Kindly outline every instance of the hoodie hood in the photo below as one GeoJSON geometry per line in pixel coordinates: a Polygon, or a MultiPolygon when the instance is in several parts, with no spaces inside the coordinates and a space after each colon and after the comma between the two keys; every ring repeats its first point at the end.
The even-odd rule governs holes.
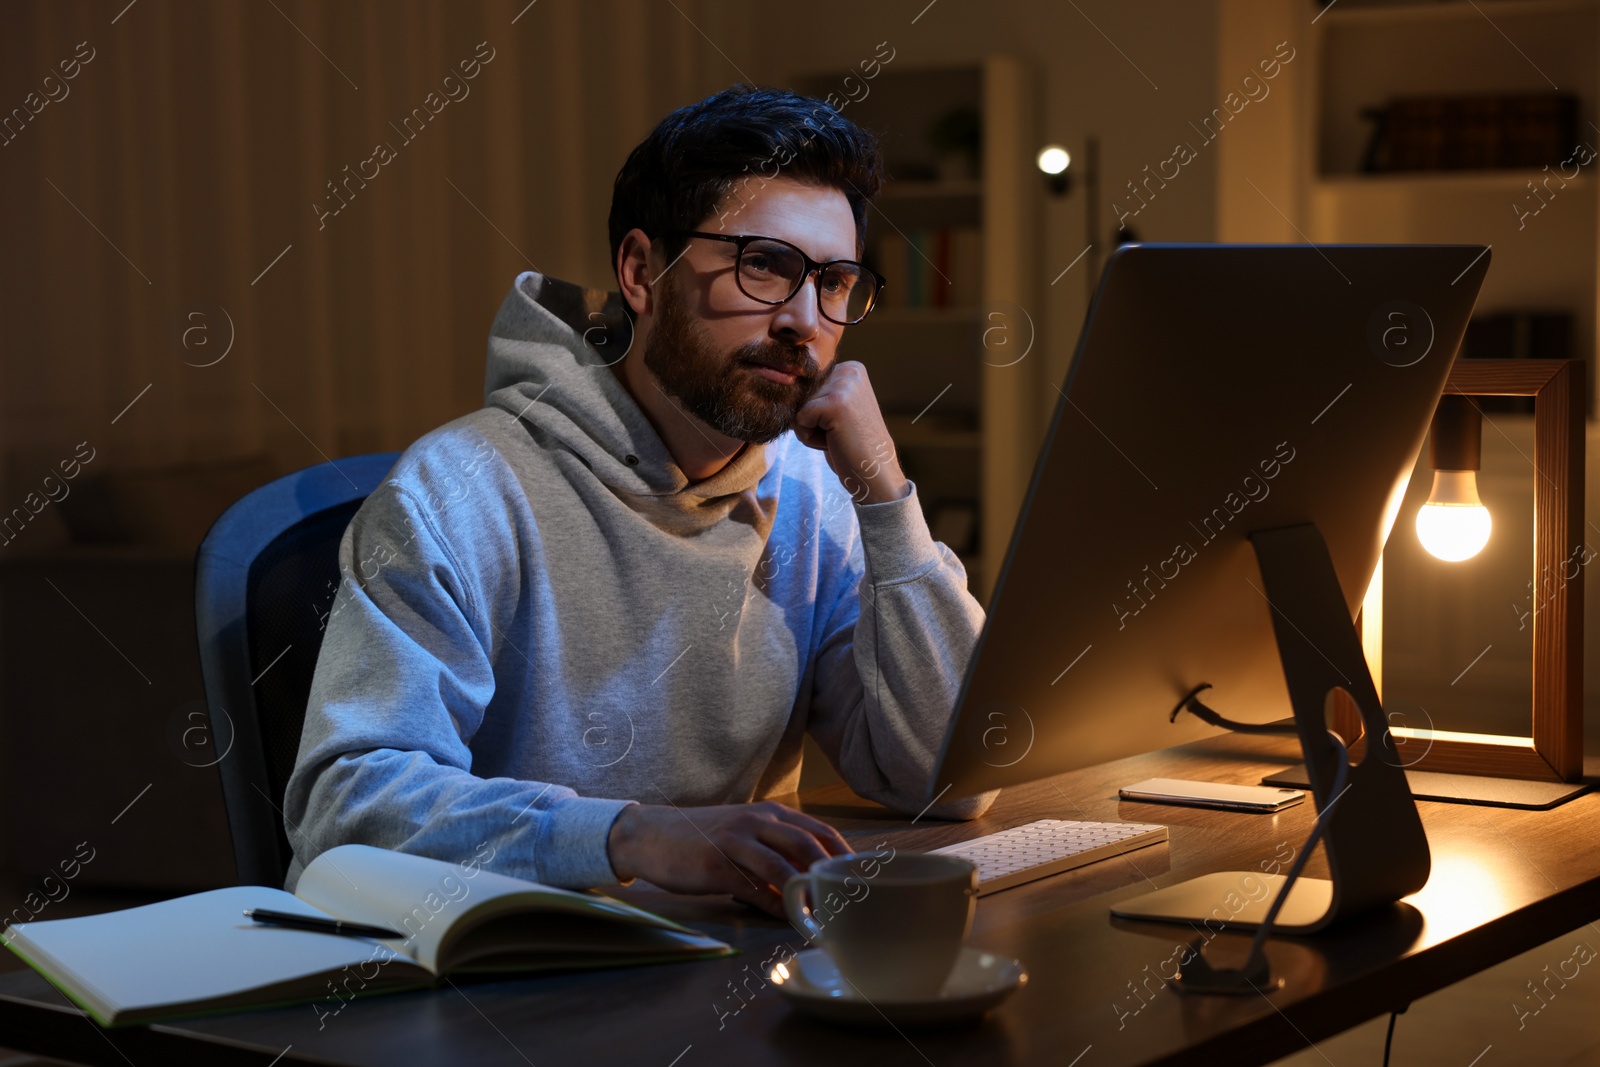
{"type": "Polygon", "coordinates": [[[493,320],[488,348],[484,404],[516,415],[538,444],[573,452],[599,480],[623,497],[656,499],[650,503],[676,510],[700,510],[755,488],[769,468],[768,445],[749,443],[716,475],[691,483],[611,366],[629,354],[635,336],[620,293],[589,288],[529,271],[519,274],[493,320]]]}

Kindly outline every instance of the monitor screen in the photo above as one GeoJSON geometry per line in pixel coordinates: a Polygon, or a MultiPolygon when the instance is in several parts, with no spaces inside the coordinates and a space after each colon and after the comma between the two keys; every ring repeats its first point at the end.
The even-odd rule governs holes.
{"type": "Polygon", "coordinates": [[[1217,731],[1188,715],[1168,722],[1174,707],[1200,683],[1211,683],[1204,702],[1232,720],[1264,723],[1293,715],[1251,532],[1314,522],[1322,534],[1352,620],[1370,583],[1489,264],[1488,249],[1477,245],[1373,246],[1135,244],[1118,248],[1109,259],[1068,370],[927,795],[958,797],[1198,739],[1217,731]]]}

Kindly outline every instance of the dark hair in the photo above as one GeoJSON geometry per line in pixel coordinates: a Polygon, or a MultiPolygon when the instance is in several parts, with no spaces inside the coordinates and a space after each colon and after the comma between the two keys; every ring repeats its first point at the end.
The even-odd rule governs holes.
{"type": "MultiPolygon", "coordinates": [[[[867,206],[877,196],[884,179],[884,160],[878,139],[825,102],[768,86],[736,84],[700,101],[672,111],[633,150],[616,177],[608,224],[613,271],[623,238],[633,228],[642,229],[655,243],[664,230],[696,228],[742,182],[760,183],[779,176],[838,189],[847,197],[855,220],[858,255],[865,242],[867,206]]],[[[661,240],[667,262],[678,256],[686,239],[661,240]]]]}

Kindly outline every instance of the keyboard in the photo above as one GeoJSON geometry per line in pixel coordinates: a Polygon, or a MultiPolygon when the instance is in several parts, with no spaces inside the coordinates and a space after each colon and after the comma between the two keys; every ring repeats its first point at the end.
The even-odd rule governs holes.
{"type": "Polygon", "coordinates": [[[979,897],[984,895],[1169,840],[1167,826],[1155,824],[1061,820],[1042,820],[928,851],[937,854],[954,855],[970,860],[977,867],[979,897]]]}

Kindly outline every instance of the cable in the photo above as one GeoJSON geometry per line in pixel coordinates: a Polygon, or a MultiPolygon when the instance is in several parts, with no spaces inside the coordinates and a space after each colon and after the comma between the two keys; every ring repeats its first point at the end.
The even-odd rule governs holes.
{"type": "Polygon", "coordinates": [[[1384,1047],[1383,1067],[1389,1067],[1391,1047],[1398,1015],[1404,1013],[1410,1005],[1391,1012],[1384,1047]]]}
{"type": "Polygon", "coordinates": [[[1325,820],[1347,788],[1349,776],[1348,750],[1340,736],[1330,730],[1326,732],[1336,751],[1338,769],[1329,802],[1321,810],[1302,848],[1285,876],[1284,882],[1263,920],[1258,926],[1244,964],[1238,968],[1215,968],[1203,960],[1204,941],[1199,937],[1190,943],[1200,967],[1182,972],[1176,986],[1181,991],[1225,993],[1261,992],[1254,982],[1265,980],[1270,971],[1263,946],[1281,909],[1321,837],[1325,820]]]}
{"type": "Polygon", "coordinates": [[[1180,701],[1169,716],[1169,722],[1175,722],[1179,714],[1185,710],[1210,725],[1242,733],[1257,734],[1292,734],[1298,732],[1295,724],[1257,724],[1237,722],[1225,717],[1198,700],[1197,694],[1211,687],[1210,683],[1201,683],[1189,691],[1180,701]]]}
{"type": "Polygon", "coordinates": [[[1300,854],[1292,865],[1283,885],[1258,930],[1252,944],[1249,958],[1254,958],[1257,952],[1264,952],[1264,941],[1293,885],[1300,875],[1312,851],[1320,839],[1326,817],[1343,794],[1347,786],[1349,775],[1348,751],[1339,735],[1330,730],[1327,735],[1336,749],[1338,764],[1338,772],[1332,790],[1332,798],[1326,807],[1320,811],[1300,854]]]}

